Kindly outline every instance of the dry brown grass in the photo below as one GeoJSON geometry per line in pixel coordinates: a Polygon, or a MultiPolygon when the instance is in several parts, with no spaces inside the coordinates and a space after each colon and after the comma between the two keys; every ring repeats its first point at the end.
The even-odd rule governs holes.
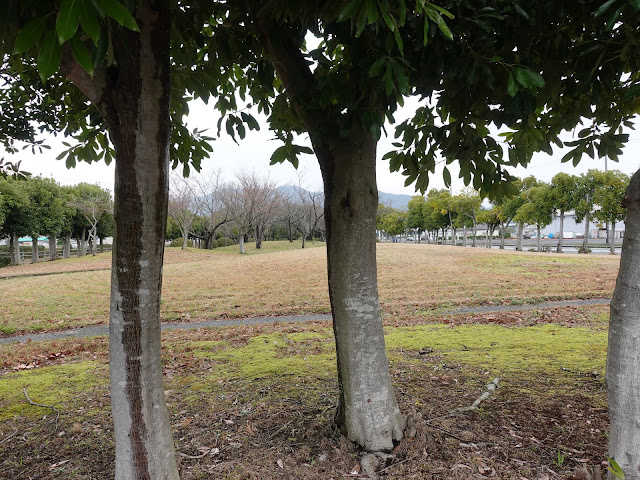
{"type": "MultiPolygon", "coordinates": [[[[613,291],[620,257],[546,254],[408,244],[379,244],[378,261],[380,297],[384,314],[391,319],[417,319],[430,317],[439,309],[455,305],[516,304],[555,299],[609,297],[613,291]]],[[[165,259],[162,313],[163,320],[183,320],[330,312],[326,282],[326,253],[324,248],[310,248],[244,256],[225,253],[222,249],[207,251],[168,249],[165,259]]],[[[3,269],[0,281],[3,300],[0,304],[0,331],[6,335],[22,331],[59,329],[107,322],[108,310],[110,253],[93,257],[3,269]],[[25,277],[25,275],[46,274],[38,277],[25,277]]]]}

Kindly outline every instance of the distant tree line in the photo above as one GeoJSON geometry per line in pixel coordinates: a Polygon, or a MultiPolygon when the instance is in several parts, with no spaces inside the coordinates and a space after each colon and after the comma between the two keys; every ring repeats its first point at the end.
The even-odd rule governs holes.
{"type": "Polygon", "coordinates": [[[492,202],[489,208],[483,207],[480,194],[469,187],[456,196],[445,189],[433,189],[425,196],[414,196],[410,201],[406,212],[383,205],[378,207],[377,229],[389,236],[396,236],[410,230],[417,234],[418,242],[424,237],[427,242],[440,240],[445,244],[449,236],[454,244],[458,231],[463,230],[463,245],[467,246],[468,231],[473,247],[477,247],[477,227],[480,223],[486,226],[487,247],[491,247],[495,230],[500,233],[500,247],[503,248],[508,227],[517,226],[517,249],[521,251],[524,227],[528,225],[537,228],[537,249],[540,250],[541,230],[550,224],[556,215],[559,220],[558,252],[562,252],[565,214],[573,211],[577,223],[584,221],[585,229],[581,252],[588,253],[589,223],[593,221],[609,225],[608,237],[611,252],[614,253],[615,224],[626,219],[622,201],[630,178],[618,170],[606,171],[590,170],[585,174],[578,176],[562,173],[556,174],[548,184],[531,176],[514,181],[517,193],[492,202]]]}
{"type": "Polygon", "coordinates": [[[181,246],[185,250],[190,242],[200,248],[210,249],[236,243],[243,254],[245,241],[252,239],[259,250],[265,239],[285,239],[292,241],[301,237],[303,249],[306,241],[316,238],[324,239],[324,226],[323,193],[305,190],[300,177],[297,186],[278,187],[273,180],[250,173],[241,173],[232,181],[224,182],[219,171],[185,178],[177,175],[172,177],[170,186],[167,234],[168,239],[182,239],[181,246]]]}
{"type": "Polygon", "coordinates": [[[32,264],[38,261],[38,238],[42,236],[48,237],[50,261],[58,259],[57,246],[58,239],[62,244],[62,258],[69,258],[71,251],[71,240],[75,239],[77,243],[77,256],[84,256],[88,250],[94,255],[103,248],[103,239],[113,236],[112,200],[110,192],[97,185],[82,183],[72,186],[61,186],[52,179],[37,177],[18,178],[10,176],[0,176],[0,239],[9,239],[9,248],[11,264],[21,263],[19,241],[20,237],[30,237],[32,241],[32,264]]]}

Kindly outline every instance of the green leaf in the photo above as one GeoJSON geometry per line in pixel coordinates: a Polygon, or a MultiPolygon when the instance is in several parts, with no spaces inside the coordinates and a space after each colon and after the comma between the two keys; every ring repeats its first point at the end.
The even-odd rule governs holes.
{"type": "Polygon", "coordinates": [[[580,138],[584,138],[590,135],[592,131],[591,128],[584,128],[578,133],[578,137],[580,138]]]}
{"type": "Polygon", "coordinates": [[[55,73],[60,64],[62,55],[62,49],[56,38],[56,32],[53,30],[49,30],[45,35],[40,45],[40,50],[37,63],[37,68],[41,78],[44,81],[55,73]]]}
{"type": "Polygon", "coordinates": [[[451,19],[455,19],[454,15],[445,9],[439,6],[432,3],[428,4],[428,5],[436,10],[441,14],[451,19]]]}
{"type": "Polygon", "coordinates": [[[385,22],[390,31],[393,32],[395,31],[395,20],[392,19],[387,10],[388,9],[382,8],[382,15],[385,22]]]}
{"type": "Polygon", "coordinates": [[[385,65],[387,60],[387,57],[383,57],[378,59],[371,65],[371,66],[369,70],[369,77],[372,78],[376,77],[382,74],[385,65]]]}
{"type": "Polygon", "coordinates": [[[444,35],[451,40],[453,40],[453,35],[446,23],[442,17],[442,16],[438,15],[437,24],[439,28],[444,35]]]}
{"type": "Polygon", "coordinates": [[[94,6],[91,0],[82,0],[80,6],[80,23],[84,31],[93,41],[95,45],[98,45],[100,36],[100,27],[98,21],[98,17],[99,15],[94,6]]]}
{"type": "Polygon", "coordinates": [[[351,0],[345,8],[338,17],[337,22],[342,22],[346,20],[351,18],[355,13],[360,5],[361,0],[351,0]]]}
{"type": "Polygon", "coordinates": [[[392,73],[392,69],[388,63],[384,78],[386,95],[390,95],[392,93],[394,86],[392,73]]]}
{"type": "Polygon", "coordinates": [[[80,6],[80,0],[63,0],[60,7],[56,22],[56,28],[58,35],[58,40],[61,45],[66,41],[73,37],[75,34],[79,25],[81,9],[80,6]]]}
{"type": "Polygon", "coordinates": [[[304,146],[299,146],[298,149],[300,153],[308,154],[312,155],[314,153],[312,149],[310,147],[304,146]]]}
{"type": "Polygon", "coordinates": [[[449,187],[451,184],[451,176],[450,172],[447,167],[444,167],[443,172],[443,177],[445,184],[446,187],[449,187]]]}
{"type": "Polygon", "coordinates": [[[616,2],[616,0],[608,0],[608,1],[601,5],[592,15],[596,18],[603,14],[612,4],[616,2]]]}
{"type": "Polygon", "coordinates": [[[87,72],[91,77],[93,74],[93,69],[94,71],[93,62],[91,56],[89,52],[81,41],[77,37],[73,37],[69,42],[73,55],[76,60],[87,72]]]}
{"type": "Polygon", "coordinates": [[[272,155],[270,159],[270,165],[274,165],[278,163],[282,163],[286,160],[288,155],[287,147],[288,146],[284,145],[277,148],[272,155]]]}
{"type": "Polygon", "coordinates": [[[129,11],[129,10],[116,0],[95,0],[96,3],[101,10],[108,16],[114,19],[119,24],[124,27],[137,32],[140,31],[134,18],[129,11]]]}
{"type": "Polygon", "coordinates": [[[510,74],[508,79],[507,90],[510,96],[512,96],[512,97],[516,95],[519,89],[519,85],[516,81],[513,71],[510,74]]]}
{"type": "Polygon", "coordinates": [[[22,53],[34,46],[41,36],[46,26],[47,16],[36,18],[30,21],[21,29],[16,38],[13,53],[18,54],[22,53]]]}

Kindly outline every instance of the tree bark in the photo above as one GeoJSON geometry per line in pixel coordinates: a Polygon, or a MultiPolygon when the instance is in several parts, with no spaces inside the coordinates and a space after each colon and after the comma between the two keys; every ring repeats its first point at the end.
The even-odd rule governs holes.
{"type": "Polygon", "coordinates": [[[66,259],[70,258],[71,244],[71,238],[70,236],[66,236],[64,237],[63,250],[63,258],[66,259]]]}
{"type": "Polygon", "coordinates": [[[522,251],[523,235],[523,224],[519,222],[518,227],[517,239],[516,250],[518,251],[522,251]]]}
{"type": "Polygon", "coordinates": [[[13,255],[12,259],[13,265],[19,265],[21,262],[21,249],[19,241],[19,237],[16,233],[12,233],[11,237],[11,241],[13,245],[13,255]]]}
{"type": "Polygon", "coordinates": [[[37,263],[38,263],[39,259],[38,241],[38,237],[37,235],[32,237],[32,257],[31,262],[32,264],[37,263]]]}
{"type": "Polygon", "coordinates": [[[477,237],[476,239],[477,233],[477,224],[475,218],[473,218],[473,234],[472,247],[475,248],[477,247],[477,237]]]}
{"type": "Polygon", "coordinates": [[[77,256],[80,257],[84,256],[86,252],[86,227],[83,227],[81,231],[81,235],[79,239],[78,238],[77,251],[77,256]]]}
{"type": "Polygon", "coordinates": [[[584,232],[584,236],[582,248],[582,252],[580,253],[588,253],[590,252],[589,245],[589,231],[590,217],[590,213],[591,212],[587,211],[584,218],[585,225],[584,232]]]}
{"type": "Polygon", "coordinates": [[[243,234],[239,236],[239,244],[240,254],[245,254],[245,243],[244,234],[243,234]]]}
{"type": "MultiPolygon", "coordinates": [[[[164,244],[167,216],[170,125],[170,58],[169,51],[170,17],[168,0],[140,2],[135,14],[141,33],[123,30],[114,42],[114,54],[117,60],[117,74],[110,77],[101,97],[93,99],[106,120],[116,153],[114,220],[114,241],[112,257],[109,338],[109,355],[111,394],[115,439],[115,476],[117,480],[179,480],[171,429],[162,381],[160,318],[160,300],[164,244]]],[[[86,93],[91,99],[92,90],[86,93]]]]}
{"type": "Polygon", "coordinates": [[[358,136],[352,133],[349,140],[340,139],[331,153],[316,150],[320,161],[325,191],[325,213],[329,290],[337,352],[338,377],[340,392],[336,421],[342,432],[351,440],[372,451],[389,450],[403,437],[404,419],[399,410],[391,382],[384,341],[384,335],[377,286],[375,229],[378,198],[375,172],[376,140],[364,132],[358,136]]]}
{"type": "Polygon", "coordinates": [[[615,229],[616,221],[612,219],[611,226],[610,245],[610,253],[611,255],[615,255],[615,229]]]}
{"type": "Polygon", "coordinates": [[[537,251],[540,252],[541,250],[541,228],[539,224],[537,224],[537,251]]]}
{"type": "Polygon", "coordinates": [[[104,245],[103,238],[100,237],[99,240],[99,251],[100,253],[104,253],[104,245]]]}
{"type": "Polygon", "coordinates": [[[563,253],[563,248],[564,222],[565,212],[560,210],[559,236],[557,249],[557,253],[563,253]]]}
{"type": "Polygon", "coordinates": [[[57,250],[57,244],[55,235],[49,234],[48,238],[49,242],[49,257],[50,261],[54,261],[58,259],[57,250]]]}
{"type": "MultiPolygon", "coordinates": [[[[628,480],[640,480],[640,396],[637,389],[640,384],[640,358],[638,354],[640,333],[640,169],[632,178],[624,200],[627,210],[626,224],[619,269],[616,285],[610,306],[610,315],[606,377],[610,421],[609,454],[622,468],[628,480]]],[[[613,480],[617,478],[610,472],[607,479],[613,480]]]]}

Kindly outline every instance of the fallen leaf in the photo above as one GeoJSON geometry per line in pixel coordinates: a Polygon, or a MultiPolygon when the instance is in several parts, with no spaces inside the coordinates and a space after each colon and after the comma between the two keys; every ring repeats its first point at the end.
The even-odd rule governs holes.
{"type": "Polygon", "coordinates": [[[277,465],[282,469],[284,469],[284,465],[282,460],[280,459],[277,460],[277,465]]]}
{"type": "Polygon", "coordinates": [[[55,463],[49,467],[49,469],[50,471],[63,465],[71,461],[69,460],[65,460],[55,463]]]}

